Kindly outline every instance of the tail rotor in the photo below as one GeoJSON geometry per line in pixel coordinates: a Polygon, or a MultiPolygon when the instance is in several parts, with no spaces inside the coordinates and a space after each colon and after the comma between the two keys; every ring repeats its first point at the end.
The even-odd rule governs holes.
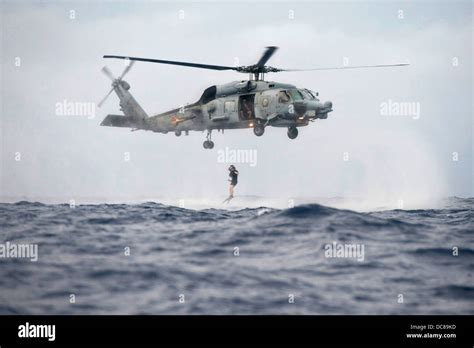
{"type": "Polygon", "coordinates": [[[134,63],[134,61],[127,60],[127,64],[128,63],[125,68],[121,75],[117,78],[116,78],[107,66],[105,66],[101,69],[104,74],[112,80],[112,88],[98,104],[99,109],[103,104],[104,104],[107,99],[114,90],[122,81],[122,80],[126,74],[130,71],[134,63]]]}

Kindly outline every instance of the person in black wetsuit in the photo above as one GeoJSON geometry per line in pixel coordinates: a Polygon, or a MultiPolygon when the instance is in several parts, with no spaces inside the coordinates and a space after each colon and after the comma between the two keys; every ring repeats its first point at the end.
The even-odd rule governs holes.
{"type": "Polygon", "coordinates": [[[233,164],[228,168],[229,172],[229,180],[230,184],[229,189],[229,197],[223,202],[229,202],[233,197],[234,191],[234,187],[237,185],[238,181],[238,175],[239,173],[233,164]]]}

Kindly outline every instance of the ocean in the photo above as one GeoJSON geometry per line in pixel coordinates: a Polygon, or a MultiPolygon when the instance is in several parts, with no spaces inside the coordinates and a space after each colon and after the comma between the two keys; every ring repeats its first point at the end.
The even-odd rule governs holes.
{"type": "Polygon", "coordinates": [[[67,204],[47,204],[24,201],[0,204],[0,314],[474,314],[474,231],[473,214],[474,198],[448,198],[436,209],[401,210],[397,209],[363,212],[334,208],[319,204],[303,204],[287,209],[263,207],[236,209],[188,209],[151,202],[136,204],[82,204],[72,208],[67,204]],[[36,261],[33,256],[36,247],[36,261]]]}

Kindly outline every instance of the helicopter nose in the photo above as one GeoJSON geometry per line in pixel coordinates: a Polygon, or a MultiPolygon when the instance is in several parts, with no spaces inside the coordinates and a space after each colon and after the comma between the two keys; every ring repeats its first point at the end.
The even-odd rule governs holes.
{"type": "Polygon", "coordinates": [[[309,101],[307,104],[307,110],[314,110],[316,113],[327,112],[332,109],[332,102],[329,101],[322,103],[318,101],[309,101]]]}
{"type": "Polygon", "coordinates": [[[315,100],[311,100],[313,101],[308,101],[306,105],[307,105],[307,117],[312,118],[326,118],[328,113],[332,111],[332,107],[333,105],[331,101],[327,101],[323,103],[320,102],[315,100]]]}
{"type": "Polygon", "coordinates": [[[326,110],[332,110],[332,107],[333,105],[331,101],[326,101],[323,105],[323,109],[326,110]]]}
{"type": "Polygon", "coordinates": [[[317,110],[316,113],[316,118],[325,119],[328,117],[328,113],[332,111],[332,107],[333,105],[331,101],[327,101],[321,105],[322,107],[317,110]]]}

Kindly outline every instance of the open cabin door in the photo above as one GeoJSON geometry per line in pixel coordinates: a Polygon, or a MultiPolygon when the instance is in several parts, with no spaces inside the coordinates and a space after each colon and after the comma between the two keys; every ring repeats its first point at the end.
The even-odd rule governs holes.
{"type": "Polygon", "coordinates": [[[242,121],[255,119],[255,108],[254,106],[255,94],[250,94],[246,95],[241,95],[239,98],[238,107],[239,119],[242,121]]]}

